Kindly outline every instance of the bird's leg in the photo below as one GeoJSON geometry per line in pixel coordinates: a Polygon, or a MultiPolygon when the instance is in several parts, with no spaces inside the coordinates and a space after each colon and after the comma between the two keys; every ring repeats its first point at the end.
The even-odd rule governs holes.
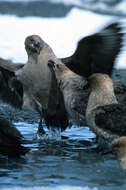
{"type": "Polygon", "coordinates": [[[40,112],[40,122],[39,122],[37,134],[40,136],[44,135],[45,133],[44,128],[43,130],[42,119],[42,114],[40,112]]]}

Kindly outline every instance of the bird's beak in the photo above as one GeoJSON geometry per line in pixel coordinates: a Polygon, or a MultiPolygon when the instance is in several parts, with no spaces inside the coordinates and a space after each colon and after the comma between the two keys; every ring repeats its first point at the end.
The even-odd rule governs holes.
{"type": "Polygon", "coordinates": [[[33,45],[34,48],[37,53],[37,54],[41,54],[40,53],[42,49],[42,44],[39,42],[38,42],[34,44],[33,45]]]}
{"type": "Polygon", "coordinates": [[[83,90],[86,90],[90,88],[90,85],[88,81],[85,81],[84,85],[83,86],[83,90]]]}
{"type": "Polygon", "coordinates": [[[54,61],[50,60],[48,62],[48,66],[53,69],[55,69],[55,65],[56,63],[54,61]]]}

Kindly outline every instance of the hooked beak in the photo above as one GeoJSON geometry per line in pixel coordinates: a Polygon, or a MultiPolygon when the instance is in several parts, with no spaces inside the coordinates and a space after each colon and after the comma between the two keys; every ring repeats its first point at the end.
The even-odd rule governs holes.
{"type": "Polygon", "coordinates": [[[88,81],[85,81],[83,88],[83,90],[86,90],[90,88],[90,85],[88,81]]]}
{"type": "Polygon", "coordinates": [[[55,68],[55,64],[56,64],[54,61],[50,60],[48,62],[48,66],[53,69],[55,68]]]}
{"type": "Polygon", "coordinates": [[[38,42],[34,44],[33,45],[34,50],[38,53],[36,54],[40,54],[40,53],[42,49],[42,44],[39,42],[38,42]]]}

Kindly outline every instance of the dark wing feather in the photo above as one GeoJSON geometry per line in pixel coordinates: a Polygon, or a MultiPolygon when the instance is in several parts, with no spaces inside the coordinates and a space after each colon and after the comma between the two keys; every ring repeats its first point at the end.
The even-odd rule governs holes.
{"type": "Polygon", "coordinates": [[[66,129],[69,123],[67,113],[65,108],[64,99],[62,93],[59,88],[57,82],[54,70],[53,69],[51,66],[49,66],[52,76],[50,92],[49,95],[50,93],[48,104],[48,108],[45,113],[44,116],[45,121],[47,126],[53,126],[59,128],[61,128],[62,131],[66,129]],[[54,100],[54,96],[55,94],[55,98],[54,100]]]}
{"type": "Polygon", "coordinates": [[[23,88],[21,82],[14,78],[9,79],[11,80],[7,81],[6,81],[1,71],[0,74],[0,100],[4,103],[9,104],[14,107],[17,108],[21,108],[23,104],[23,88]],[[9,86],[10,85],[9,87],[7,82],[9,82],[9,86]]]}
{"type": "Polygon", "coordinates": [[[22,154],[24,154],[29,151],[29,149],[24,147],[24,146],[20,145],[23,143],[23,137],[19,131],[7,120],[4,118],[0,117],[0,152],[1,154],[5,154],[11,156],[18,156],[22,154]]]}
{"type": "Polygon", "coordinates": [[[14,64],[1,58],[0,59],[0,100],[1,100],[5,103],[9,104],[17,108],[21,108],[23,103],[23,87],[20,81],[17,80],[15,75],[15,71],[16,71],[24,66],[23,64],[14,64]]]}
{"type": "MultiPolygon", "coordinates": [[[[7,142],[9,143],[10,141],[10,145],[19,144],[23,142],[22,140],[23,136],[21,134],[16,128],[16,127],[12,125],[13,124],[6,119],[1,117],[0,118],[0,134],[6,137],[7,137],[7,139],[8,141],[3,142],[3,144],[7,142]]],[[[1,143],[1,138],[0,141],[1,143]]]]}
{"type": "Polygon", "coordinates": [[[119,104],[113,104],[109,105],[103,106],[96,108],[97,112],[96,110],[95,122],[97,126],[107,132],[117,135],[121,136],[125,136],[126,134],[126,107],[123,106],[119,104]]]}
{"type": "Polygon", "coordinates": [[[73,58],[72,56],[68,57],[62,58],[59,59],[63,62],[62,63],[66,65],[71,63],[71,62],[73,58]]]}
{"type": "Polygon", "coordinates": [[[91,35],[80,40],[78,44],[77,48],[74,54],[70,57],[64,58],[60,60],[68,67],[76,73],[85,77],[87,77],[94,73],[105,73],[111,75],[115,59],[120,51],[120,50],[122,46],[122,39],[123,35],[121,32],[121,28],[118,23],[113,23],[99,32],[93,35],[91,35]]]}

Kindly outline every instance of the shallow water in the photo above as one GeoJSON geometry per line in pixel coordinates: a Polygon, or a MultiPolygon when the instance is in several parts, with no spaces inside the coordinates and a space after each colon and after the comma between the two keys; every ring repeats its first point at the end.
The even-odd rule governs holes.
{"type": "MultiPolygon", "coordinates": [[[[72,128],[68,129],[61,134],[66,138],[59,141],[50,140],[46,141],[45,140],[40,143],[35,143],[27,145],[31,149],[29,153],[25,156],[20,158],[8,158],[4,156],[0,156],[0,189],[8,188],[12,189],[12,187],[21,188],[21,189],[29,187],[30,190],[34,185],[36,189],[38,189],[45,186],[50,188],[59,186],[65,189],[72,189],[72,186],[85,187],[92,188],[96,187],[98,189],[107,190],[109,187],[109,190],[113,189],[117,190],[121,189],[126,188],[125,180],[126,178],[126,173],[120,170],[118,165],[113,155],[106,156],[99,153],[95,150],[95,144],[92,139],[96,136],[86,127],[82,127],[72,126],[72,128]]],[[[26,139],[32,140],[33,139],[37,129],[37,124],[15,123],[18,128],[22,133],[26,139]]]]}
{"type": "MultiPolygon", "coordinates": [[[[0,189],[10,190],[14,189],[25,190],[23,189],[32,190],[30,189],[39,190],[83,190],[121,190],[126,188],[126,171],[121,171],[114,156],[110,155],[103,155],[95,150],[96,145],[94,142],[95,135],[86,127],[73,126],[61,134],[65,138],[57,141],[51,140],[45,140],[40,143],[35,142],[26,146],[30,147],[30,151],[26,156],[16,159],[7,157],[0,155],[0,189]]],[[[73,4],[77,2],[79,3],[85,1],[75,0],[67,1],[49,0],[52,2],[64,2],[64,4],[55,6],[55,10],[53,4],[44,3],[43,5],[47,4],[46,10],[44,6],[39,6],[40,4],[33,0],[33,4],[29,7],[29,3],[23,4],[24,3],[18,4],[16,0],[12,5],[2,0],[0,0],[1,4],[0,5],[0,56],[18,62],[22,62],[26,63],[27,58],[24,46],[25,37],[34,33],[40,35],[51,46],[58,57],[63,57],[71,55],[74,51],[78,40],[83,37],[97,31],[110,22],[119,20],[121,18],[105,15],[100,15],[93,12],[83,10],[76,7],[72,8],[73,4]]],[[[27,139],[32,140],[36,134],[37,128],[37,124],[18,123],[14,123],[24,136],[27,139]]],[[[117,67],[126,68],[126,53],[122,53],[122,56],[117,63],[117,67]]],[[[22,2],[30,2],[30,0],[19,0],[22,2]]],[[[125,11],[123,4],[121,4],[122,9],[125,11]]],[[[14,0],[6,0],[10,2],[14,0]]],[[[92,0],[84,0],[88,2],[92,0]]]]}

